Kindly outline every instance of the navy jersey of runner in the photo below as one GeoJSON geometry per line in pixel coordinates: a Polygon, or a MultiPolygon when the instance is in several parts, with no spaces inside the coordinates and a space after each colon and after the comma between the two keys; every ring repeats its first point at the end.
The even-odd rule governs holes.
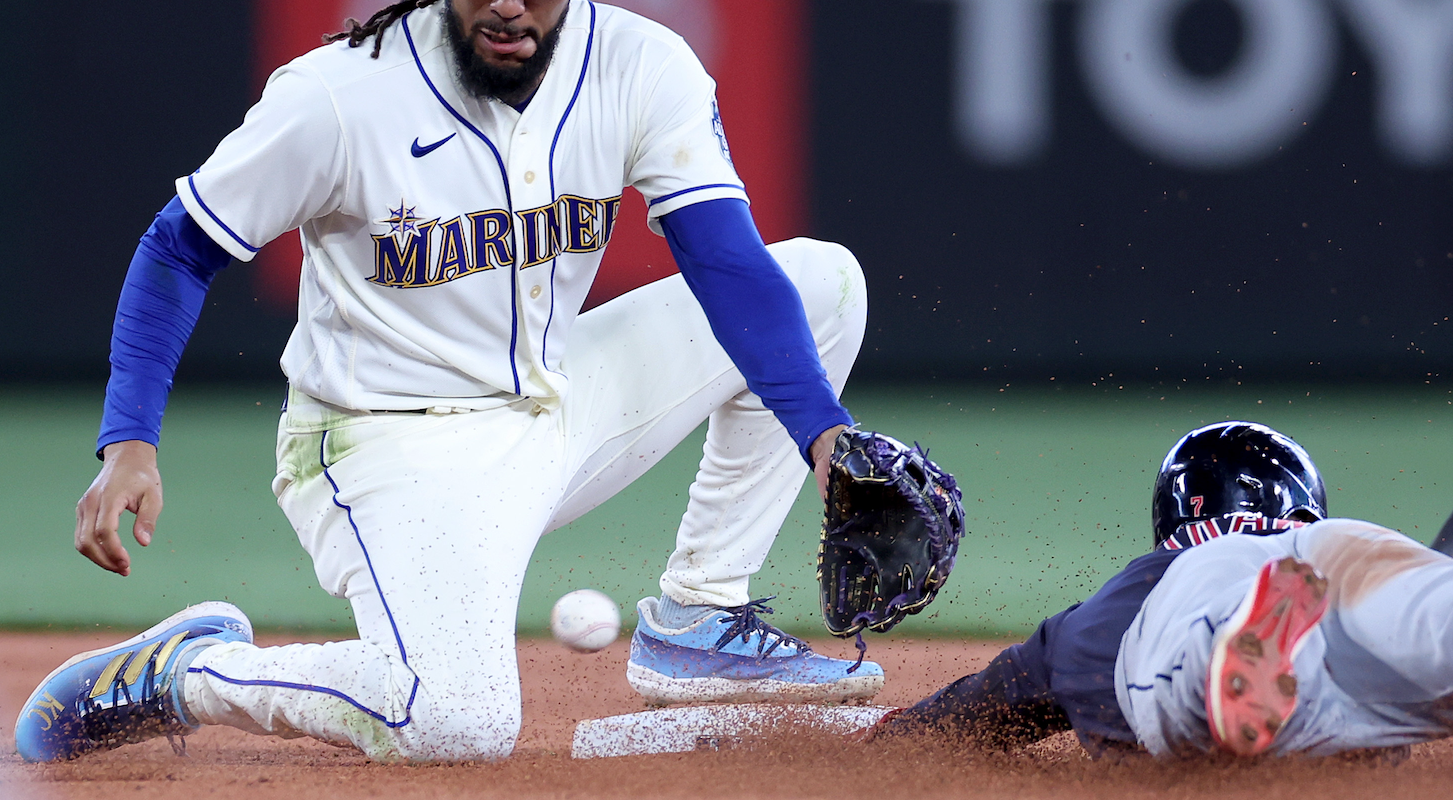
{"type": "Polygon", "coordinates": [[[1171,562],[1186,550],[1158,549],[1133,561],[1089,599],[1047,619],[1025,642],[1005,649],[983,671],[961,678],[923,701],[897,714],[886,723],[884,734],[927,729],[964,736],[984,745],[1007,748],[1020,746],[1072,728],[1088,752],[1097,756],[1116,743],[1134,745],[1137,740],[1119,708],[1113,680],[1115,663],[1123,635],[1171,562]]]}

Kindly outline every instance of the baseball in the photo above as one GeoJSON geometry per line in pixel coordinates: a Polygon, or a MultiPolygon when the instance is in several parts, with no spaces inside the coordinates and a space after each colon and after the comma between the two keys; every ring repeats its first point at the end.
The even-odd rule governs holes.
{"type": "Polygon", "coordinates": [[[604,648],[616,639],[620,629],[621,617],[616,603],[606,595],[593,589],[582,589],[568,593],[560,598],[553,607],[551,615],[551,631],[556,640],[567,647],[578,652],[595,652],[604,648]]]}

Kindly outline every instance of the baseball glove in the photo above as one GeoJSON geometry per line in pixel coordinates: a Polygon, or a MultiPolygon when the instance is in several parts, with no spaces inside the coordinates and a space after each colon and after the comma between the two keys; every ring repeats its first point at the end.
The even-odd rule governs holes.
{"type": "Polygon", "coordinates": [[[906,616],[924,609],[934,598],[953,568],[964,524],[961,496],[953,477],[936,466],[917,445],[912,450],[896,440],[877,433],[848,429],[838,436],[831,459],[825,517],[820,540],[817,572],[826,627],[836,636],[849,637],[866,629],[885,633],[906,616]]]}

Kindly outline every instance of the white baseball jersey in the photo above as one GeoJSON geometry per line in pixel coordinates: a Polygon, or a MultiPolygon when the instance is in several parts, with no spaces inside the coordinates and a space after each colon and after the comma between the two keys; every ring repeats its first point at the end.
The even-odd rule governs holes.
{"type": "Polygon", "coordinates": [[[304,251],[299,320],[281,360],[294,387],[327,403],[354,409],[403,410],[435,405],[489,408],[505,393],[529,396],[546,408],[557,407],[569,384],[559,368],[572,328],[611,235],[624,185],[636,187],[647,200],[652,228],[660,216],[692,203],[747,196],[731,162],[715,101],[715,84],[680,36],[625,10],[585,0],[571,0],[552,65],[525,111],[472,97],[458,88],[443,21],[449,2],[418,10],[385,31],[380,58],[370,59],[372,48],[333,44],[301,57],[273,74],[259,103],[195,174],[177,180],[178,194],[196,222],[237,259],[250,260],[262,244],[300,227],[304,251]]]}

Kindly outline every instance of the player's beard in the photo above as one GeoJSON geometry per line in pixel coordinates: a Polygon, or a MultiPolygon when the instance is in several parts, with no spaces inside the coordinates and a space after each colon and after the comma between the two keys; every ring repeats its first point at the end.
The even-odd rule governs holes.
{"type": "MultiPolygon", "coordinates": [[[[536,38],[536,53],[514,66],[500,66],[489,62],[479,55],[475,48],[472,35],[465,31],[459,15],[446,5],[443,26],[453,54],[457,76],[463,88],[475,97],[483,99],[494,98],[509,104],[517,104],[526,100],[535,89],[541,77],[549,67],[568,13],[568,4],[555,26],[541,37],[536,38]]],[[[490,30],[508,35],[528,34],[527,30],[507,25],[487,26],[490,30]]]]}

